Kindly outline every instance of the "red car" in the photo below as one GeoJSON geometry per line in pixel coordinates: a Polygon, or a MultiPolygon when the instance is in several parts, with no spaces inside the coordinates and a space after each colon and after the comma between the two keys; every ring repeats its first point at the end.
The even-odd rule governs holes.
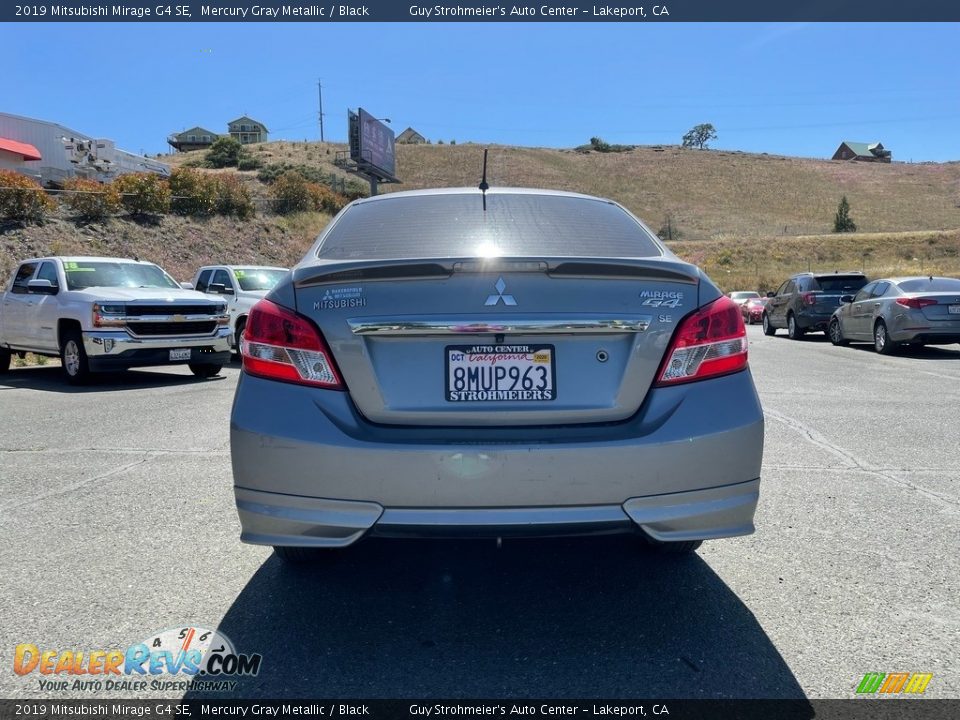
{"type": "Polygon", "coordinates": [[[761,297],[759,298],[751,298],[740,305],[741,312],[745,323],[750,324],[758,323],[762,321],[763,310],[770,298],[761,297]]]}

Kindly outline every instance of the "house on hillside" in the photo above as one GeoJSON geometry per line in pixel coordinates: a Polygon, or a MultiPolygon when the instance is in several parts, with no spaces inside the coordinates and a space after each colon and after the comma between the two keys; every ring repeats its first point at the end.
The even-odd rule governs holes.
{"type": "Polygon", "coordinates": [[[242,144],[257,143],[266,142],[268,138],[268,131],[265,125],[246,116],[243,116],[228,123],[228,131],[231,136],[235,138],[242,144]]]}
{"type": "Polygon", "coordinates": [[[409,127],[398,135],[395,142],[402,144],[426,144],[427,141],[425,137],[411,127],[409,127]]]}
{"type": "Polygon", "coordinates": [[[168,136],[167,142],[178,151],[183,152],[209,148],[219,135],[198,125],[188,130],[168,136]]]}
{"type": "Polygon", "coordinates": [[[892,159],[892,152],[888,150],[879,142],[867,143],[848,141],[842,141],[832,158],[833,160],[879,162],[890,163],[892,159]]]}

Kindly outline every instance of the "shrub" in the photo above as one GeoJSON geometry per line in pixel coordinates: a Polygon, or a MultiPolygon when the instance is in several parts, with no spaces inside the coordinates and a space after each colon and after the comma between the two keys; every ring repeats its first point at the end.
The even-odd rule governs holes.
{"type": "Polygon", "coordinates": [[[174,213],[182,215],[204,216],[213,214],[216,210],[216,206],[218,194],[218,182],[216,177],[191,169],[179,168],[172,172],[169,180],[170,200],[170,208],[174,213]]]}
{"type": "Polygon", "coordinates": [[[249,190],[245,183],[234,173],[220,176],[217,183],[216,212],[223,215],[233,215],[244,221],[255,215],[255,207],[249,190]]]}
{"type": "Polygon", "coordinates": [[[160,214],[168,212],[170,208],[170,189],[166,180],[154,173],[130,173],[119,176],[113,183],[120,195],[123,207],[133,216],[146,216],[160,214]]]}
{"type": "Polygon", "coordinates": [[[277,214],[286,214],[311,210],[315,207],[309,185],[302,175],[295,171],[287,171],[274,181],[270,189],[271,207],[277,214]]]}
{"type": "Polygon", "coordinates": [[[242,146],[238,139],[231,136],[223,136],[215,140],[205,155],[205,162],[207,166],[213,168],[234,167],[238,164],[242,151],[242,146]]]}
{"type": "Polygon", "coordinates": [[[92,221],[104,220],[111,215],[121,211],[121,201],[119,193],[112,183],[104,184],[88,179],[75,178],[66,181],[63,188],[68,191],[64,198],[66,205],[79,217],[85,220],[92,221]]]}
{"type": "Polygon", "coordinates": [[[263,182],[269,184],[275,182],[279,177],[288,172],[293,171],[299,174],[307,181],[320,184],[327,184],[331,181],[331,176],[317,168],[300,164],[296,165],[289,163],[283,162],[266,165],[258,173],[258,179],[263,182]]]}
{"type": "Polygon", "coordinates": [[[0,170],[0,219],[42,222],[48,213],[56,207],[56,203],[46,194],[37,182],[19,173],[6,170],[0,170]]]}
{"type": "Polygon", "coordinates": [[[263,163],[261,159],[254,157],[244,156],[239,159],[237,164],[237,168],[242,171],[255,170],[259,169],[263,167],[263,163]]]}
{"type": "Polygon", "coordinates": [[[345,196],[335,192],[328,187],[312,183],[308,183],[308,190],[310,194],[314,210],[335,214],[341,210],[349,201],[345,196]]]}

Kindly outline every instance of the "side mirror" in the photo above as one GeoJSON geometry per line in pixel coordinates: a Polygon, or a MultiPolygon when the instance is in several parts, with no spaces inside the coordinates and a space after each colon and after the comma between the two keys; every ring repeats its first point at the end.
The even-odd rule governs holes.
{"type": "Polygon", "coordinates": [[[766,294],[766,297],[769,298],[774,298],[776,294],[772,291],[768,291],[766,294]]]}
{"type": "Polygon", "coordinates": [[[195,286],[190,282],[181,282],[180,285],[182,289],[190,290],[194,290],[195,286]]]}
{"type": "Polygon", "coordinates": [[[47,279],[36,279],[28,281],[28,293],[39,294],[45,294],[54,295],[58,293],[59,287],[47,279]]]}
{"type": "Polygon", "coordinates": [[[207,289],[207,293],[224,294],[226,288],[224,284],[220,283],[213,283],[208,285],[207,289]]]}
{"type": "Polygon", "coordinates": [[[841,296],[840,300],[841,304],[848,304],[853,302],[854,296],[848,294],[846,295],[841,296]]]}

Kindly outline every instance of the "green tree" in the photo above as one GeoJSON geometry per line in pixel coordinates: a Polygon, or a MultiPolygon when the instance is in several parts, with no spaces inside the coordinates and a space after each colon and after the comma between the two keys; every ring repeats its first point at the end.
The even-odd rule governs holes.
{"type": "Polygon", "coordinates": [[[212,144],[205,157],[205,164],[212,168],[235,167],[238,165],[243,149],[241,143],[235,138],[231,136],[221,136],[212,144]]]}
{"type": "Polygon", "coordinates": [[[834,232],[840,233],[845,232],[856,232],[857,226],[849,214],[850,209],[848,201],[845,195],[840,199],[834,220],[834,232]]]}
{"type": "Polygon", "coordinates": [[[113,184],[102,184],[93,180],[78,178],[72,178],[64,182],[64,189],[68,191],[65,195],[64,203],[81,219],[87,221],[101,221],[114,214],[118,213],[121,208],[121,198],[113,184]]]}
{"type": "Polygon", "coordinates": [[[172,172],[169,181],[169,186],[171,194],[171,209],[175,214],[201,216],[214,214],[217,197],[217,179],[210,174],[185,168],[178,168],[172,172]]]}
{"type": "Polygon", "coordinates": [[[35,181],[19,173],[9,170],[0,170],[0,220],[11,220],[43,222],[49,212],[56,208],[56,204],[35,181]]]}
{"type": "Polygon", "coordinates": [[[275,180],[270,188],[271,207],[275,213],[283,215],[291,213],[309,211],[314,209],[314,200],[311,194],[309,184],[300,173],[293,171],[288,171],[275,180]]]}
{"type": "Polygon", "coordinates": [[[696,125],[682,137],[682,147],[695,147],[699,149],[705,149],[709,141],[717,138],[717,134],[713,125],[708,123],[696,125]]]}

